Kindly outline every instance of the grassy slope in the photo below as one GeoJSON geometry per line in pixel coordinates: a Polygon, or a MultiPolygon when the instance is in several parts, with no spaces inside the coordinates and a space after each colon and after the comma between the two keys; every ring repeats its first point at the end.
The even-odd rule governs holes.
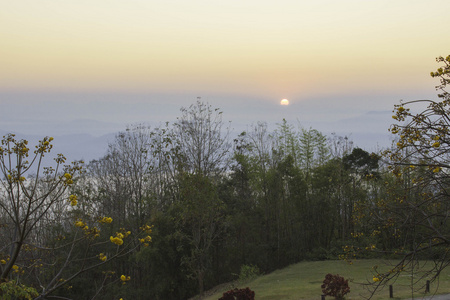
{"type": "MultiPolygon", "coordinates": [[[[386,261],[374,260],[360,260],[351,265],[342,261],[302,262],[260,277],[246,283],[233,285],[234,284],[223,285],[212,295],[203,299],[210,300],[216,300],[222,296],[223,292],[234,287],[244,288],[248,286],[255,292],[257,300],[304,299],[320,299],[321,291],[320,287],[324,278],[327,273],[338,274],[350,280],[351,293],[347,295],[347,300],[356,299],[363,299],[369,295],[363,284],[368,282],[372,282],[372,266],[379,265],[378,271],[387,271],[389,268],[386,261]]],[[[396,299],[411,298],[412,294],[410,286],[412,275],[404,273],[395,283],[389,283],[394,285],[394,295],[396,299]]],[[[448,268],[441,274],[439,282],[433,282],[431,285],[431,293],[450,293],[450,268],[448,268]]],[[[387,287],[376,293],[372,299],[389,299],[389,292],[387,287]]],[[[418,297],[424,294],[418,292],[414,292],[414,297],[418,297]]],[[[421,281],[415,288],[422,287],[425,281],[421,281]]]]}

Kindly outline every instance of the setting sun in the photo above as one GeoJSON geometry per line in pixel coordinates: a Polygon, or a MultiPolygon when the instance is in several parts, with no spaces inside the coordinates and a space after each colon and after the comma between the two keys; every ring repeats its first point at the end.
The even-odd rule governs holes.
{"type": "Polygon", "coordinates": [[[289,100],[287,99],[282,99],[280,103],[282,105],[289,105],[289,100]]]}

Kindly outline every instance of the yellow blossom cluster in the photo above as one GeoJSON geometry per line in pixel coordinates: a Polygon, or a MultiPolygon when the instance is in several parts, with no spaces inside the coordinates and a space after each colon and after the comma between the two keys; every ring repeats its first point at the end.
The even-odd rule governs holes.
{"type": "Polygon", "coordinates": [[[150,235],[152,232],[153,225],[145,225],[141,227],[140,226],[140,230],[147,234],[147,236],[138,240],[142,243],[144,247],[148,247],[150,242],[152,241],[152,239],[150,235]]]}
{"type": "Polygon", "coordinates": [[[94,227],[90,229],[86,226],[85,225],[84,232],[85,234],[90,236],[90,238],[96,238],[100,236],[100,230],[96,227],[94,227]]]}
{"type": "Polygon", "coordinates": [[[25,181],[27,179],[23,176],[19,176],[16,171],[16,173],[10,174],[7,175],[7,179],[9,183],[21,183],[25,181]]]}
{"type": "Polygon", "coordinates": [[[80,219],[77,219],[75,222],[75,226],[80,228],[84,231],[85,235],[88,235],[93,238],[99,237],[100,233],[100,231],[98,228],[94,227],[90,229],[88,225],[80,219]]]}
{"type": "Polygon", "coordinates": [[[357,251],[358,253],[361,249],[352,245],[347,245],[342,247],[344,254],[341,254],[337,257],[341,260],[344,260],[349,263],[352,264],[352,259],[355,259],[357,255],[357,251]]]}
{"type": "Polygon", "coordinates": [[[377,229],[373,230],[372,234],[370,235],[372,236],[376,236],[381,234],[381,231],[379,230],[375,230],[377,229]]]}
{"type": "Polygon", "coordinates": [[[353,233],[352,231],[351,236],[354,238],[362,237],[364,234],[363,232],[359,232],[353,233]]]}
{"type": "Polygon", "coordinates": [[[410,109],[409,108],[405,109],[403,105],[395,105],[395,107],[393,111],[394,115],[393,114],[392,118],[399,121],[403,121],[407,118],[406,117],[410,115],[409,113],[410,109]]]}
{"type": "Polygon", "coordinates": [[[110,239],[111,242],[119,246],[123,244],[123,239],[118,236],[115,237],[111,236],[110,239]]]}
{"type": "Polygon", "coordinates": [[[98,223],[103,224],[108,224],[112,223],[113,219],[110,217],[101,217],[98,219],[98,223]]]}
{"type": "Polygon", "coordinates": [[[69,185],[73,184],[72,174],[71,176],[71,174],[66,172],[61,178],[64,182],[65,185],[69,185]]]}
{"type": "Polygon", "coordinates": [[[72,206],[76,206],[77,204],[77,196],[75,195],[70,195],[69,197],[70,205],[72,206]]]}
{"type": "Polygon", "coordinates": [[[123,239],[127,237],[131,234],[131,231],[127,231],[123,228],[120,228],[119,232],[116,232],[116,236],[115,237],[111,236],[110,239],[111,242],[119,246],[123,244],[123,239]]]}
{"type": "Polygon", "coordinates": [[[18,273],[23,274],[26,272],[22,269],[21,271],[21,269],[18,265],[14,265],[12,266],[13,272],[14,273],[18,273]]]}
{"type": "Polygon", "coordinates": [[[146,237],[139,240],[144,246],[144,247],[148,247],[149,245],[149,244],[152,240],[151,236],[146,236],[146,237]]]}
{"type": "Polygon", "coordinates": [[[148,225],[143,225],[145,226],[140,227],[140,229],[148,234],[151,234],[152,232],[152,228],[155,226],[151,225],[152,226],[148,225]]]}
{"type": "Polygon", "coordinates": [[[103,261],[103,262],[107,260],[107,257],[104,253],[100,253],[98,256],[101,261],[103,261]]]}
{"type": "Polygon", "coordinates": [[[131,280],[131,277],[129,276],[121,275],[120,279],[122,282],[122,284],[127,284],[125,283],[131,280]]]}
{"type": "Polygon", "coordinates": [[[52,141],[53,141],[53,137],[45,137],[44,139],[39,141],[39,144],[35,146],[36,150],[34,152],[35,154],[42,153],[49,153],[52,148],[54,146],[49,143],[52,141]]]}
{"type": "Polygon", "coordinates": [[[76,223],[75,221],[75,226],[80,228],[84,228],[86,225],[81,219],[77,219],[76,223]]]}

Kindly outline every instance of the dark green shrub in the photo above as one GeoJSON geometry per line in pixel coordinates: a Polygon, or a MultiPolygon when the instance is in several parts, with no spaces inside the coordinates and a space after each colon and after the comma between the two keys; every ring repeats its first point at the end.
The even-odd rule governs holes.
{"type": "Polygon", "coordinates": [[[247,281],[252,279],[260,275],[261,272],[260,271],[258,267],[253,265],[242,265],[240,269],[239,278],[240,281],[247,281]]]}

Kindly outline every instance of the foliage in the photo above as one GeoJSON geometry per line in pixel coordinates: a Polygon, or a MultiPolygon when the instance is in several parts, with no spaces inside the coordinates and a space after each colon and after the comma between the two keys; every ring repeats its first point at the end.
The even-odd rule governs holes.
{"type": "Polygon", "coordinates": [[[334,275],[329,273],[325,276],[325,278],[321,287],[322,289],[322,293],[325,295],[335,297],[335,299],[339,300],[343,300],[345,295],[349,293],[350,293],[350,288],[348,284],[348,279],[347,281],[344,277],[337,275],[339,274],[334,275]]]}
{"type": "Polygon", "coordinates": [[[210,251],[213,245],[214,240],[218,238],[222,228],[222,218],[223,204],[218,197],[216,190],[210,179],[200,174],[184,175],[180,182],[180,194],[181,200],[177,207],[179,210],[179,231],[180,237],[188,242],[191,247],[191,255],[184,257],[183,262],[192,272],[197,279],[199,286],[199,291],[201,295],[204,289],[203,284],[203,280],[211,262],[210,251]]]}
{"type": "MultiPolygon", "coordinates": [[[[441,78],[440,94],[443,101],[433,103],[421,114],[413,114],[410,108],[421,102],[403,103],[395,108],[395,118],[402,122],[391,127],[391,132],[398,135],[398,145],[383,156],[355,147],[349,138],[332,135],[329,139],[315,129],[296,127],[283,120],[273,132],[263,121],[253,125],[235,138],[232,145],[220,110],[200,101],[181,109],[181,115],[173,124],[167,123],[155,128],[142,124],[136,124],[117,134],[104,156],[81,168],[82,164],[64,166],[64,156],[58,156],[57,169],[44,168],[39,159],[50,152],[52,139],[47,137],[38,143],[33,159],[26,143],[7,135],[1,149],[3,165],[0,194],[0,239],[8,242],[0,246],[0,270],[4,281],[15,279],[47,295],[77,299],[123,297],[165,299],[184,299],[222,282],[231,281],[237,273],[241,279],[248,280],[258,274],[270,272],[303,260],[333,259],[339,255],[346,258],[403,255],[413,261],[418,258],[435,258],[442,268],[448,255],[448,192],[449,145],[447,129],[449,100],[444,88],[447,83],[449,59],[437,59],[447,65],[431,75],[441,78]],[[38,165],[39,172],[31,174],[30,164],[38,165]],[[390,161],[389,173],[385,172],[387,157],[390,161]]],[[[395,266],[389,271],[374,273],[381,283],[405,269],[395,266]]]]}
{"type": "Polygon", "coordinates": [[[380,181],[384,182],[384,187],[378,185],[371,188],[378,195],[369,201],[359,201],[355,207],[355,223],[357,228],[352,234],[357,243],[346,247],[345,251],[355,256],[363,252],[388,255],[399,259],[398,263],[394,265],[386,272],[379,272],[374,275],[372,284],[374,291],[388,282],[397,279],[403,272],[415,270],[419,259],[433,259],[434,263],[426,270],[422,270],[420,276],[432,280],[437,280],[443,269],[447,267],[450,242],[450,227],[447,221],[450,204],[449,188],[450,152],[450,96],[445,90],[450,81],[450,56],[437,58],[437,62],[445,64],[430,75],[440,79],[440,84],[436,87],[439,92],[440,101],[428,100],[418,100],[406,102],[395,105],[393,119],[398,122],[390,127],[390,132],[396,136],[397,140],[393,148],[384,152],[384,158],[388,165],[389,173],[384,174],[380,181]]]}
{"type": "Polygon", "coordinates": [[[244,282],[253,279],[258,276],[260,275],[260,271],[258,267],[254,265],[242,265],[240,269],[239,277],[239,281],[244,282]]]}
{"type": "Polygon", "coordinates": [[[33,299],[39,295],[39,293],[34,288],[25,286],[25,285],[17,283],[16,281],[13,280],[0,283],[0,293],[1,299],[8,300],[12,299],[23,300],[29,300],[33,299]]]}
{"type": "Polygon", "coordinates": [[[85,288],[80,290],[92,292],[87,297],[97,294],[109,283],[125,283],[130,280],[130,276],[103,269],[106,265],[129,254],[138,247],[148,246],[151,239],[151,226],[145,225],[133,233],[124,227],[115,225],[112,218],[101,214],[96,210],[85,210],[84,199],[74,192],[78,179],[83,170],[81,162],[64,165],[66,159],[61,153],[55,157],[53,165],[45,165],[49,162],[43,159],[51,154],[53,137],[46,137],[39,142],[31,152],[27,140],[17,140],[12,133],[3,137],[0,149],[0,222],[0,236],[3,243],[0,247],[0,281],[4,293],[21,297],[36,297],[45,298],[61,294],[70,295],[74,293],[72,287],[83,281],[82,275],[89,271],[96,276],[90,280],[92,290],[85,288]]]}
{"type": "Polygon", "coordinates": [[[221,300],[254,300],[255,298],[255,292],[246,287],[245,289],[238,289],[236,288],[232,290],[225,292],[221,298],[218,299],[221,300]]]}
{"type": "Polygon", "coordinates": [[[374,153],[370,154],[362,149],[360,148],[354,148],[351,153],[343,157],[343,163],[345,168],[357,174],[365,176],[375,176],[376,172],[379,167],[379,161],[380,157],[374,153]]]}

